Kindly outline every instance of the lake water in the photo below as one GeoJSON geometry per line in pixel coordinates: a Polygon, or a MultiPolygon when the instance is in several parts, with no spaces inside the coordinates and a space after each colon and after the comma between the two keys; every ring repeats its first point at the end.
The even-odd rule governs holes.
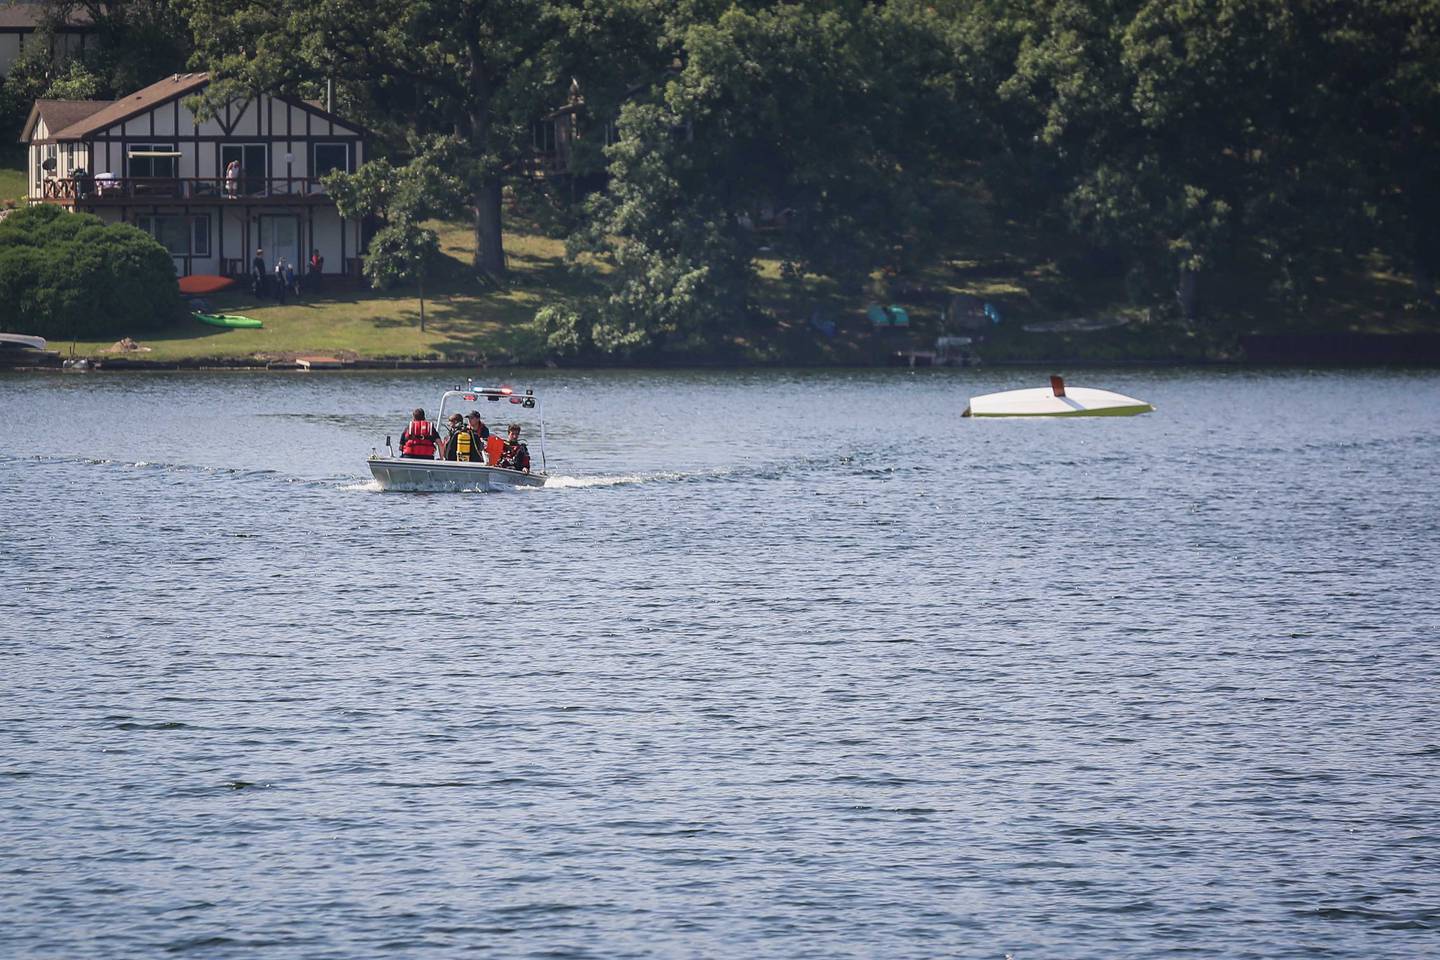
{"type": "Polygon", "coordinates": [[[458,956],[640,958],[1424,957],[1440,953],[1440,513],[1440,373],[1097,370],[1071,380],[1149,399],[1159,411],[1144,418],[962,421],[969,395],[1043,383],[1043,371],[934,371],[513,374],[545,399],[552,488],[499,494],[386,494],[372,490],[363,458],[456,379],[450,373],[5,375],[0,389],[0,956],[49,958],[458,956]]]}

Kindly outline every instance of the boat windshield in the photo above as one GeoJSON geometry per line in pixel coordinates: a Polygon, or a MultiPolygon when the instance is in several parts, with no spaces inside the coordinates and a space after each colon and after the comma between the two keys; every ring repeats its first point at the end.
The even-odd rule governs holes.
{"type": "Polygon", "coordinates": [[[448,391],[443,394],[435,421],[443,430],[452,415],[457,413],[466,418],[471,411],[478,412],[490,431],[491,435],[503,437],[511,424],[519,423],[522,428],[522,435],[543,465],[545,431],[540,402],[531,390],[518,391],[503,386],[491,388],[470,387],[448,391]]]}

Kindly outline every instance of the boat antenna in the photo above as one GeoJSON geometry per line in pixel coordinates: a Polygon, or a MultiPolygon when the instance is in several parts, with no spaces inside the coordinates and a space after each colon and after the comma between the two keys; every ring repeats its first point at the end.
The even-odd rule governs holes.
{"type": "MultiPolygon", "coordinates": [[[[539,418],[540,432],[540,450],[542,462],[542,473],[548,473],[548,466],[545,454],[545,440],[546,436],[545,427],[545,421],[543,411],[543,407],[538,399],[535,399],[536,411],[539,418]]],[[[526,393],[527,397],[533,397],[533,389],[527,389],[526,393]]]]}

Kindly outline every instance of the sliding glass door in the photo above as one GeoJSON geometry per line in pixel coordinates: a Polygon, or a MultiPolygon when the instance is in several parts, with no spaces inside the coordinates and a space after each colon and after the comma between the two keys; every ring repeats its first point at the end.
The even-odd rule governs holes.
{"type": "Polygon", "coordinates": [[[244,196],[264,196],[268,191],[268,179],[270,175],[268,161],[268,147],[263,144],[225,144],[220,147],[221,177],[225,179],[226,192],[244,196]],[[233,186],[227,174],[231,163],[237,161],[240,165],[240,174],[233,186]]]}

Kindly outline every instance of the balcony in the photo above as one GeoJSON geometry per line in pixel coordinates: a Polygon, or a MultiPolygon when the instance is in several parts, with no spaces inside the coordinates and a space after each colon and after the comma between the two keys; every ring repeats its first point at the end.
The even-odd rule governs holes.
{"type": "Polygon", "coordinates": [[[327,204],[332,203],[319,179],[296,177],[270,178],[242,177],[231,182],[221,177],[197,178],[160,177],[100,177],[71,178],[49,178],[42,182],[41,196],[31,201],[72,205],[97,206],[158,202],[313,203],[327,204]]]}

